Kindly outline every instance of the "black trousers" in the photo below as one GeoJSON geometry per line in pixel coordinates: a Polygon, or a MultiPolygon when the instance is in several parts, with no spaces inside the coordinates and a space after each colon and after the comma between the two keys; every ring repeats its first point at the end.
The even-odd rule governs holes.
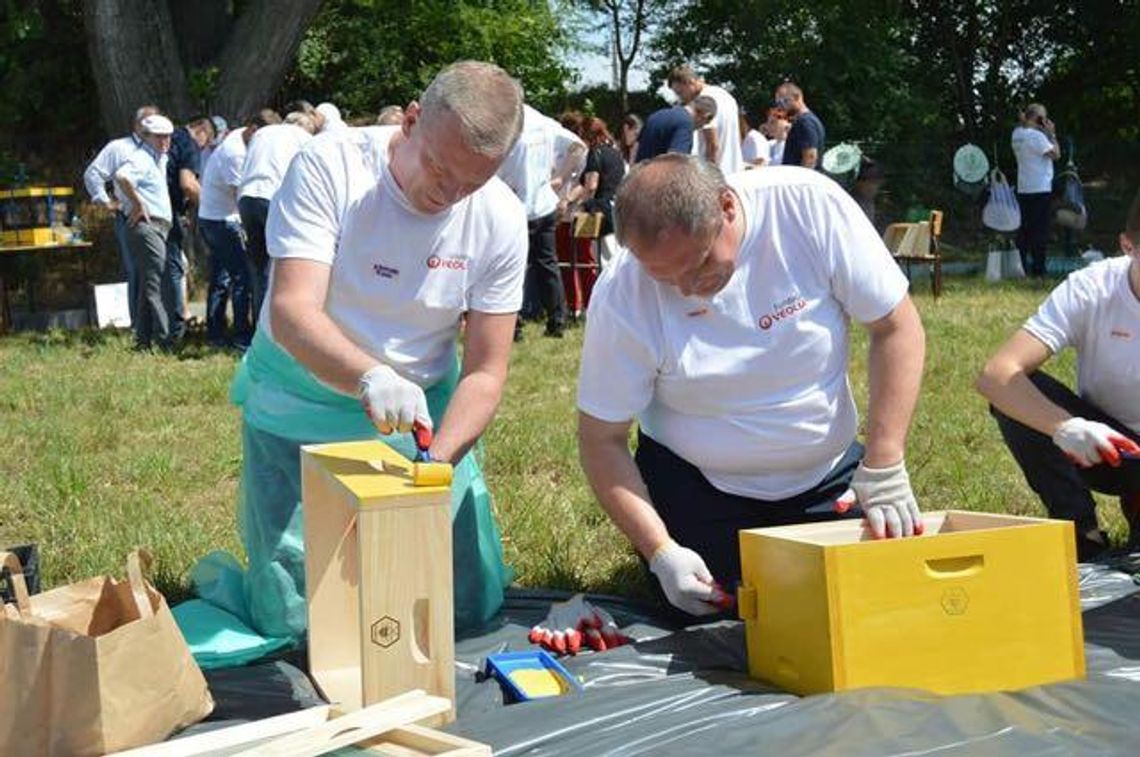
{"type": "MultiPolygon", "coordinates": [[[[833,502],[848,489],[851,479],[863,456],[864,448],[859,442],[853,442],[843,457],[821,482],[807,491],[790,498],[773,501],[763,501],[726,493],[714,487],[697,467],[681,458],[640,430],[635,459],[655,509],[675,541],[701,555],[715,580],[731,592],[740,579],[741,571],[738,530],[864,516],[858,506],[841,516],[833,510],[833,502]]],[[[653,579],[652,584],[659,589],[657,581],[653,579]]]]}
{"type": "Polygon", "coordinates": [[[529,242],[525,290],[532,293],[537,299],[542,311],[546,314],[548,330],[558,330],[564,328],[567,316],[567,308],[560,270],[558,264],[555,241],[556,213],[551,214],[528,222],[529,242]]]}
{"type": "MultiPolygon", "coordinates": [[[[990,411],[995,418],[1004,440],[1032,490],[1039,496],[1051,518],[1073,520],[1079,536],[1098,527],[1093,491],[1120,496],[1122,509],[1132,532],[1131,541],[1140,536],[1140,523],[1129,502],[1129,498],[1140,495],[1140,487],[1135,486],[1140,477],[1124,465],[1116,469],[1105,463],[1084,469],[1072,463],[1048,436],[1017,421],[991,406],[990,411]]],[[[1073,415],[1112,426],[1123,435],[1140,443],[1140,437],[1118,421],[1076,394],[1061,382],[1040,370],[1028,376],[1033,384],[1050,400],[1073,415]]]]}
{"type": "Polygon", "coordinates": [[[246,235],[246,252],[252,265],[252,321],[255,328],[259,320],[259,315],[267,289],[270,260],[267,250],[265,231],[270,204],[269,200],[252,196],[240,198],[238,204],[242,225],[246,235]]]}
{"type": "Polygon", "coordinates": [[[1021,215],[1021,225],[1018,230],[1016,240],[1024,269],[1029,276],[1043,278],[1046,274],[1046,251],[1050,222],[1050,208],[1051,192],[1025,194],[1018,193],[1017,197],[1021,215]]]}

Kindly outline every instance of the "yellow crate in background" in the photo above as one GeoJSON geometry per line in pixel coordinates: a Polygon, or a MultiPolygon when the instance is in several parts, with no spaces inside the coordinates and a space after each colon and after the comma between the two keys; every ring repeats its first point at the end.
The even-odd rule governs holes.
{"type": "Polygon", "coordinates": [[[740,616],[745,620],[750,675],[802,695],[875,686],[910,687],[946,694],[1012,690],[1085,676],[1085,662],[1072,522],[955,511],[924,513],[925,535],[906,539],[874,540],[858,519],[740,531],[743,582],[739,591],[740,616]]]}
{"type": "Polygon", "coordinates": [[[70,220],[74,212],[74,193],[70,187],[28,187],[20,189],[0,190],[0,244],[8,246],[27,246],[64,244],[72,240],[70,220]]]}

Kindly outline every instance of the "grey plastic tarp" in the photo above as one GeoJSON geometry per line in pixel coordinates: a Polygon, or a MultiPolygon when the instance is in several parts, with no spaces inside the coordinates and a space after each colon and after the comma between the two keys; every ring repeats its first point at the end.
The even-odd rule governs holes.
{"type": "MultiPolygon", "coordinates": [[[[799,698],[748,678],[743,623],[727,621],[675,630],[629,600],[594,596],[638,642],[613,650],[562,659],[567,668],[583,682],[584,692],[545,700],[505,705],[498,683],[480,676],[486,654],[531,649],[526,634],[564,594],[512,591],[496,628],[457,642],[456,663],[458,720],[445,730],[491,744],[498,755],[778,754],[783,755],[1005,755],[1140,754],[1140,596],[1130,574],[1101,565],[1081,565],[1080,573],[1088,678],[1011,693],[942,697],[918,690],[874,689],[799,698]]],[[[243,719],[239,695],[215,717],[243,719]]],[[[310,705],[309,697],[296,697],[298,685],[292,682],[298,707],[310,705]]],[[[279,667],[259,666],[281,675],[279,667]]]]}

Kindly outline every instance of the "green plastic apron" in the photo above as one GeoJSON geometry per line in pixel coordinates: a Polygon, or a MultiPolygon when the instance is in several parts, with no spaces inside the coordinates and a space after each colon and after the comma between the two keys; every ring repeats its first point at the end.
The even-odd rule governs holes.
{"type": "MultiPolygon", "coordinates": [[[[306,444],[377,438],[377,432],[356,398],[336,392],[318,381],[307,369],[259,330],[236,373],[230,398],[243,411],[243,460],[239,509],[239,525],[249,567],[239,579],[222,555],[208,555],[194,570],[191,577],[200,596],[233,613],[262,635],[302,641],[307,626],[299,448],[306,444]]],[[[456,631],[474,629],[489,620],[501,607],[504,589],[513,577],[503,561],[500,534],[492,512],[491,499],[473,450],[455,466],[452,488],[453,563],[456,631]]],[[[456,359],[449,374],[425,392],[433,422],[439,423],[458,382],[459,366],[456,359]]],[[[392,448],[410,458],[416,450],[410,434],[382,437],[392,448]]]]}

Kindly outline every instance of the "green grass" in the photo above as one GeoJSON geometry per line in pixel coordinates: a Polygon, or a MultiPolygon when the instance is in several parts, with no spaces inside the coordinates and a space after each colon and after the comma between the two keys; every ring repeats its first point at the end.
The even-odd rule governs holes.
{"type": "MultiPolygon", "coordinates": [[[[127,335],[87,332],[11,335],[0,339],[0,543],[36,542],[40,544],[43,582],[48,586],[107,572],[121,575],[125,553],[137,544],[148,547],[156,557],[156,582],[175,599],[183,594],[186,573],[196,558],[215,548],[239,552],[234,511],[240,457],[239,416],[226,397],[235,357],[193,346],[178,357],[132,353],[127,335]]],[[[632,551],[594,502],[577,462],[574,399],[582,329],[571,329],[564,340],[543,339],[540,327],[528,326],[526,340],[514,349],[511,374],[502,408],[484,440],[484,461],[508,555],[521,585],[640,594],[645,590],[632,551]]],[[[986,356],[1037,307],[1048,288],[1026,284],[987,285],[976,279],[951,279],[943,297],[935,303],[923,281],[914,290],[927,332],[928,355],[921,399],[909,439],[908,466],[922,509],[957,508],[1036,515],[1043,511],[1015,466],[972,383],[986,356]]],[[[861,406],[865,404],[865,333],[855,328],[852,377],[861,406]]],[[[1099,514],[1116,540],[1124,538],[1124,525],[1115,506],[1104,499],[1099,514]]],[[[1075,365],[1070,352],[1049,365],[1054,374],[1071,384],[1075,365]]]]}

